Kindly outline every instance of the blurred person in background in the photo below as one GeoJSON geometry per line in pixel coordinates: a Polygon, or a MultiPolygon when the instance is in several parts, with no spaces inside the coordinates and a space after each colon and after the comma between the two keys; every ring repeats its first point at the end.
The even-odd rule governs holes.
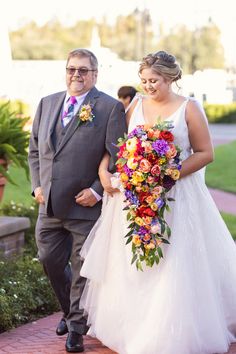
{"type": "Polygon", "coordinates": [[[121,86],[118,91],[117,94],[118,98],[123,104],[125,108],[126,109],[129,105],[132,100],[135,96],[137,92],[137,90],[132,86],[121,86]]]}

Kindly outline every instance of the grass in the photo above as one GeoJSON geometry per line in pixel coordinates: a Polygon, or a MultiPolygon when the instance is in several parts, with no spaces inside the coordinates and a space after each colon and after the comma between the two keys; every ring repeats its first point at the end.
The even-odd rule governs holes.
{"type": "Polygon", "coordinates": [[[221,214],[231,234],[234,240],[236,241],[236,215],[227,214],[222,212],[221,214]]]}
{"type": "Polygon", "coordinates": [[[33,199],[31,195],[31,187],[30,182],[27,178],[25,172],[22,168],[12,167],[10,167],[9,172],[12,178],[17,185],[13,185],[10,183],[8,181],[5,187],[2,203],[3,204],[10,202],[12,200],[18,203],[22,203],[27,206],[30,206],[33,200],[33,199]]]}
{"type": "Polygon", "coordinates": [[[236,193],[236,140],[228,144],[215,147],[215,159],[213,163],[207,166],[206,173],[206,184],[210,187],[220,189],[229,192],[236,193]]]}

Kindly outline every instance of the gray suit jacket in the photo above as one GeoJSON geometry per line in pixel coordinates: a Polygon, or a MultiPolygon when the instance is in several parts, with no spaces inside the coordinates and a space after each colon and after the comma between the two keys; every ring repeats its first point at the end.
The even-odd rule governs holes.
{"type": "Polygon", "coordinates": [[[94,86],[88,94],[82,104],[90,103],[94,117],[93,121],[82,122],[79,124],[76,114],[69,125],[56,151],[52,142],[52,137],[57,121],[60,117],[63,103],[65,98],[66,92],[59,92],[43,98],[40,102],[34,119],[30,141],[29,156],[29,161],[33,192],[37,186],[41,186],[46,201],[44,205],[40,205],[40,212],[52,215],[52,210],[55,217],[65,219],[75,219],[96,220],[100,214],[101,206],[101,202],[99,202],[93,207],[84,207],[75,203],[75,195],[84,188],[93,188],[98,194],[102,195],[103,191],[98,175],[98,169],[101,159],[107,150],[111,157],[110,170],[115,171],[116,154],[118,150],[116,146],[117,139],[127,131],[124,109],[120,102],[104,93],[99,91],[94,86]]]}

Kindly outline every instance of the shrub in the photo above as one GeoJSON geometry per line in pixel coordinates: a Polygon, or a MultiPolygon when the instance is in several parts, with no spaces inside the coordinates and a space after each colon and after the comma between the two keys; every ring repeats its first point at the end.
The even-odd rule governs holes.
{"type": "MultiPolygon", "coordinates": [[[[25,124],[29,121],[29,117],[20,117],[18,113],[12,111],[11,106],[9,101],[5,103],[0,105],[0,158],[4,160],[7,165],[11,163],[16,166],[21,167],[26,171],[28,177],[28,152],[29,138],[30,134],[28,130],[25,130],[25,124]]],[[[7,172],[5,166],[0,166],[0,172],[6,179],[12,183],[15,183],[7,172]]]]}
{"type": "Polygon", "coordinates": [[[1,281],[0,290],[0,333],[20,324],[25,323],[59,310],[59,306],[46,276],[43,271],[42,267],[37,258],[33,258],[29,256],[24,256],[24,257],[12,260],[0,261],[0,277],[1,281]]]}
{"type": "Polygon", "coordinates": [[[212,123],[236,123],[236,103],[226,104],[209,104],[205,103],[204,106],[205,111],[209,122],[212,123]]]}
{"type": "Polygon", "coordinates": [[[2,206],[0,210],[0,214],[10,216],[24,216],[30,218],[31,226],[26,232],[25,236],[26,246],[24,255],[20,257],[8,260],[0,257],[0,333],[14,327],[52,313],[60,309],[50,284],[43,270],[42,266],[36,257],[37,253],[37,249],[34,236],[35,228],[38,212],[38,206],[34,201],[30,207],[25,206],[20,203],[11,202],[2,206]]]}

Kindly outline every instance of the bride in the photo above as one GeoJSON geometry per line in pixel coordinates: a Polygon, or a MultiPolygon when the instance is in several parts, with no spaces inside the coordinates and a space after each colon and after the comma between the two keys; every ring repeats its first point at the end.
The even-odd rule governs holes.
{"type": "Polygon", "coordinates": [[[169,245],[164,250],[164,257],[158,266],[146,267],[143,272],[137,271],[135,265],[131,265],[132,252],[130,244],[126,245],[127,224],[123,193],[118,191],[110,181],[117,182],[108,172],[109,157],[105,156],[100,166],[100,177],[105,190],[102,214],[92,230],[80,254],[85,258],[81,274],[88,279],[82,298],[81,304],[88,316],[89,334],[98,338],[104,345],[121,354],[203,354],[226,353],[231,342],[236,341],[236,248],[231,236],[214,203],[205,184],[202,169],[213,160],[213,149],[208,129],[206,116],[202,108],[195,100],[184,97],[173,92],[171,84],[181,78],[181,70],[174,56],[162,51],[146,56],[141,62],[139,72],[141,83],[146,95],[138,95],[133,101],[127,113],[130,133],[138,124],[155,125],[157,117],[173,122],[174,128],[175,143],[181,147],[183,160],[180,178],[168,194],[176,200],[171,205],[171,212],[166,214],[166,219],[172,231],[169,245]]]}

